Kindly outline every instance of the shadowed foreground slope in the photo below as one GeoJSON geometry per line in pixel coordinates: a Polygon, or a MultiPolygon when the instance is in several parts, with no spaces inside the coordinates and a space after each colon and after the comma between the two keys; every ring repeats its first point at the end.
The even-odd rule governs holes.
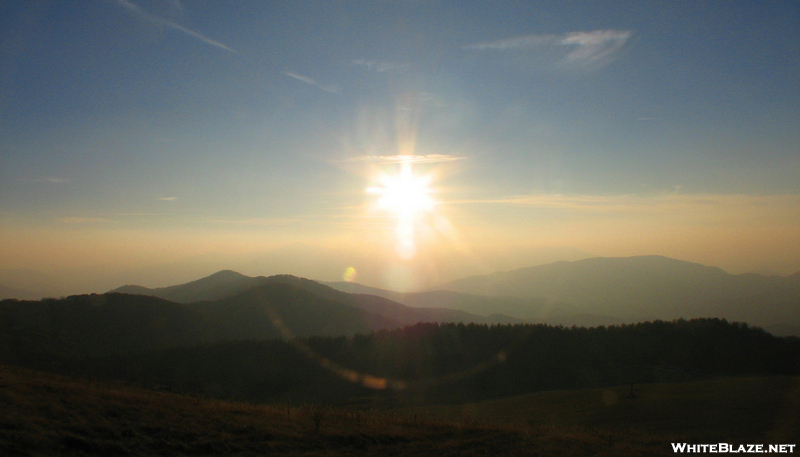
{"type": "Polygon", "coordinates": [[[734,440],[749,443],[794,443],[800,436],[800,377],[773,376],[762,377],[723,378],[683,383],[637,384],[596,389],[562,390],[534,393],[494,400],[456,405],[429,406],[403,409],[404,414],[431,414],[444,419],[453,420],[466,416],[479,420],[497,423],[522,423],[532,425],[551,425],[559,427],[579,427],[588,429],[629,430],[662,434],[669,433],[694,436],[705,442],[730,442],[734,440]]]}
{"type": "Polygon", "coordinates": [[[631,456],[672,455],[669,443],[680,438],[631,433],[611,435],[607,432],[581,430],[576,428],[488,426],[472,422],[447,422],[429,417],[400,415],[387,412],[367,412],[309,406],[292,408],[280,405],[255,406],[145,390],[119,384],[98,383],[19,369],[0,365],[0,454],[9,456],[80,455],[237,455],[241,456],[282,455],[290,456],[393,455],[397,456],[450,455],[468,456],[487,455],[532,456],[584,455],[631,456]]]}

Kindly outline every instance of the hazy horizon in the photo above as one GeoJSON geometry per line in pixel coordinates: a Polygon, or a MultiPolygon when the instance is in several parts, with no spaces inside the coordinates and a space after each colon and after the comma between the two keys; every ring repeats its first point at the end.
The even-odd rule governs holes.
{"type": "MultiPolygon", "coordinates": [[[[570,262],[599,258],[630,258],[626,257],[609,257],[587,256],[577,251],[571,252],[554,250],[534,253],[530,256],[521,255],[521,257],[540,260],[519,266],[507,261],[508,268],[484,269],[472,267],[453,268],[454,275],[429,277],[425,281],[391,282],[384,276],[365,274],[351,271],[339,276],[334,263],[322,264],[314,261],[313,257],[289,259],[298,252],[284,249],[279,255],[283,260],[284,269],[265,270],[263,265],[271,263],[256,255],[245,258],[221,255],[209,255],[172,263],[119,271],[107,271],[102,267],[89,267],[72,270],[55,270],[47,272],[29,269],[0,269],[0,286],[10,287],[25,291],[43,292],[48,297],[93,293],[104,293],[122,286],[133,285],[154,289],[184,284],[224,271],[231,271],[251,277],[282,275],[286,274],[322,282],[351,282],[370,287],[399,292],[419,292],[431,289],[453,281],[470,277],[506,272],[565,261],[570,262]]],[[[769,270],[732,272],[719,268],[726,273],[733,275],[748,273],[766,276],[788,276],[769,270]]],[[[720,268],[715,265],[700,264],[710,267],[720,268]]],[[[277,253],[273,252],[273,262],[277,253]]]]}
{"type": "Polygon", "coordinates": [[[188,281],[228,268],[250,276],[286,273],[324,281],[349,280],[384,289],[416,290],[467,276],[580,258],[658,255],[719,267],[730,273],[765,272],[787,275],[800,271],[800,9],[800,2],[584,2],[579,8],[559,2],[282,2],[158,0],[111,0],[83,2],[12,2],[0,8],[0,270],[31,269],[59,279],[69,293],[99,292],[130,283],[156,288],[188,281]]]}

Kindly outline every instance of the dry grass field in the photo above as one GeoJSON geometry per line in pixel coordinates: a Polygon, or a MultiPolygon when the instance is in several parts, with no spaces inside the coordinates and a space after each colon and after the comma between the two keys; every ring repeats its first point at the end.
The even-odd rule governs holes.
{"type": "Polygon", "coordinates": [[[153,455],[182,456],[254,456],[273,455],[296,456],[349,456],[372,455],[412,456],[466,456],[489,455],[522,456],[639,456],[672,455],[669,443],[681,437],[627,431],[610,433],[606,430],[568,426],[495,424],[470,418],[444,419],[428,414],[402,414],[390,411],[367,411],[316,406],[258,405],[227,402],[166,392],[146,390],[120,383],[97,382],[65,377],[0,365],[0,455],[14,456],[153,455]]]}
{"type": "Polygon", "coordinates": [[[784,376],[768,377],[744,377],[724,378],[682,383],[642,384],[601,389],[564,390],[534,393],[502,399],[462,405],[417,407],[403,409],[404,414],[428,414],[449,420],[467,417],[489,422],[609,430],[635,430],[646,433],[684,435],[703,442],[778,443],[797,443],[800,438],[800,378],[784,376]]]}

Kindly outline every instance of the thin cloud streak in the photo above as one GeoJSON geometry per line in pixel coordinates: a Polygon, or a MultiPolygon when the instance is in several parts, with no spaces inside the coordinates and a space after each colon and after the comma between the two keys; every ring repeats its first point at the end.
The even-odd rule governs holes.
{"type": "Polygon", "coordinates": [[[214,219],[207,221],[216,224],[236,226],[283,226],[297,224],[299,220],[291,218],[251,218],[247,219],[230,220],[222,219],[214,219]]]}
{"type": "Polygon", "coordinates": [[[68,217],[60,219],[62,223],[69,224],[82,224],[115,223],[116,221],[108,219],[95,217],[68,217]]]}
{"type": "Polygon", "coordinates": [[[215,40],[209,38],[199,33],[182,26],[172,21],[156,16],[145,11],[138,6],[126,0],[115,0],[118,5],[133,13],[138,17],[149,22],[166,26],[190,36],[208,44],[232,53],[237,53],[239,52],[215,40]]]}
{"type": "Polygon", "coordinates": [[[353,66],[363,67],[366,70],[371,72],[380,73],[391,71],[400,70],[408,68],[411,65],[391,62],[376,61],[363,59],[358,59],[351,62],[353,66]]]}
{"type": "Polygon", "coordinates": [[[513,38],[497,40],[464,46],[463,50],[514,53],[520,56],[525,56],[537,65],[580,66],[600,65],[608,61],[623,47],[632,35],[632,31],[598,30],[590,32],[578,31],[560,35],[530,35],[513,38]]]}
{"type": "Polygon", "coordinates": [[[790,210],[800,207],[800,195],[769,195],[765,196],[749,195],[683,194],[672,193],[658,196],[622,195],[614,196],[568,195],[557,194],[549,195],[527,195],[511,196],[493,199],[456,200],[443,203],[456,204],[494,204],[536,208],[568,210],[597,213],[620,213],[676,211],[691,211],[714,212],[727,208],[740,210],[759,211],[790,210]]]}
{"type": "Polygon", "coordinates": [[[474,50],[495,50],[499,51],[514,50],[529,48],[547,45],[551,45],[559,40],[556,35],[530,35],[514,38],[497,40],[483,43],[464,46],[463,49],[474,50]]]}
{"type": "Polygon", "coordinates": [[[561,45],[573,46],[577,46],[574,50],[567,55],[566,59],[570,61],[578,61],[590,63],[597,62],[606,59],[619,50],[627,41],[631,35],[630,31],[619,32],[612,30],[604,30],[606,31],[583,32],[574,32],[566,35],[560,42],[561,45]]]}
{"type": "Polygon", "coordinates": [[[33,182],[44,182],[56,184],[60,184],[68,182],[68,180],[64,178],[54,177],[50,176],[46,176],[46,177],[35,178],[33,182]]]}
{"type": "Polygon", "coordinates": [[[430,163],[438,163],[455,161],[468,159],[464,157],[441,154],[432,154],[430,155],[402,155],[380,156],[374,156],[370,155],[354,157],[341,161],[347,163],[367,163],[382,164],[405,163],[413,164],[430,163]]]}
{"type": "Polygon", "coordinates": [[[338,86],[321,83],[317,81],[312,78],[287,71],[284,73],[285,75],[303,82],[310,85],[314,86],[322,90],[333,93],[341,94],[341,90],[338,86]]]}

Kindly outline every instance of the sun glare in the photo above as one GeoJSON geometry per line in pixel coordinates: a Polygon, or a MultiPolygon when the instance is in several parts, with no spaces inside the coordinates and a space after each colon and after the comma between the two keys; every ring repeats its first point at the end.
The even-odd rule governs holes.
{"type": "Polygon", "coordinates": [[[414,175],[409,164],[405,163],[402,167],[400,173],[394,176],[386,175],[380,180],[381,186],[370,188],[369,192],[381,195],[377,203],[380,208],[394,213],[400,218],[414,218],[420,213],[432,210],[434,202],[430,195],[430,177],[422,177],[414,175]]]}
{"type": "Polygon", "coordinates": [[[378,178],[379,186],[367,188],[368,193],[378,195],[377,208],[392,213],[397,220],[396,230],[397,240],[397,251],[400,256],[407,259],[412,257],[416,254],[415,228],[423,214],[431,212],[434,206],[435,202],[431,196],[431,176],[418,176],[413,173],[410,163],[403,163],[399,173],[395,175],[383,175],[378,178]]]}

